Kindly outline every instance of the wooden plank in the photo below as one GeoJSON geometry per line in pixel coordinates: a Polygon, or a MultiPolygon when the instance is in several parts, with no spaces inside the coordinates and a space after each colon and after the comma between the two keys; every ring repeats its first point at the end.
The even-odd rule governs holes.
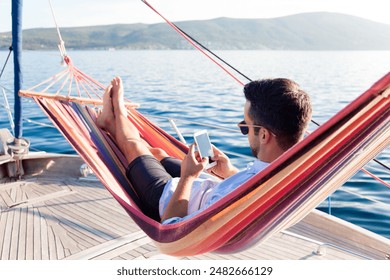
{"type": "Polygon", "coordinates": [[[13,205],[14,203],[14,199],[13,201],[10,195],[10,190],[6,190],[2,192],[2,198],[5,204],[5,209],[8,209],[10,205],[13,205]]]}
{"type": "Polygon", "coordinates": [[[125,252],[132,250],[139,250],[141,246],[151,241],[150,240],[148,237],[144,237],[135,241],[122,246],[93,258],[95,260],[109,260],[125,252]]]}
{"type": "Polygon", "coordinates": [[[4,239],[5,224],[6,218],[7,213],[0,211],[0,260],[1,258],[4,239]]]}
{"type": "Polygon", "coordinates": [[[14,216],[14,211],[9,211],[8,210],[7,215],[8,213],[5,228],[5,233],[3,238],[4,238],[3,242],[2,259],[9,260],[10,256],[10,249],[12,238],[12,228],[14,216]]]}
{"type": "Polygon", "coordinates": [[[42,259],[41,240],[41,233],[42,235],[41,226],[41,219],[42,219],[39,214],[38,210],[34,208],[33,212],[34,214],[34,232],[33,230],[34,236],[34,260],[40,260],[42,259]]]}
{"type": "Polygon", "coordinates": [[[363,229],[334,217],[318,211],[313,211],[310,215],[305,218],[302,222],[292,227],[289,231],[311,237],[315,236],[321,239],[323,242],[332,244],[341,248],[339,250],[350,250],[368,257],[376,259],[385,259],[385,251],[390,251],[390,242],[381,236],[376,236],[373,232],[368,232],[363,229]]]}
{"type": "Polygon", "coordinates": [[[62,199],[56,199],[52,201],[43,207],[42,207],[47,215],[56,215],[57,219],[62,221],[64,219],[74,224],[76,228],[80,228],[88,232],[87,228],[91,228],[91,232],[97,231],[90,227],[90,223],[87,219],[82,217],[78,210],[74,205],[77,200],[65,201],[61,198],[62,199]]]}
{"type": "MultiPolygon", "coordinates": [[[[46,221],[46,220],[40,213],[41,220],[40,218],[41,222],[40,229],[41,227],[41,233],[40,238],[41,236],[41,260],[49,260],[49,250],[48,231],[48,227],[46,221]]],[[[38,212],[39,214],[39,209],[38,212]]]]}
{"type": "Polygon", "coordinates": [[[34,246],[33,256],[34,260],[40,260],[42,259],[41,248],[41,237],[40,239],[41,231],[41,218],[38,211],[39,210],[33,209],[33,234],[34,246]]]}
{"type": "Polygon", "coordinates": [[[110,209],[110,213],[111,213],[116,216],[118,215],[128,217],[128,215],[123,208],[112,196],[103,186],[96,191],[92,192],[92,195],[90,189],[87,187],[83,187],[84,184],[81,184],[79,181],[80,185],[77,185],[77,190],[80,194],[81,195],[87,199],[90,198],[94,198],[96,202],[100,204],[105,208],[110,209]]]}
{"type": "Polygon", "coordinates": [[[80,198],[90,199],[90,202],[83,203],[77,204],[83,208],[87,208],[90,203],[96,206],[96,212],[93,213],[100,214],[103,216],[114,216],[117,218],[112,222],[117,225],[123,227],[123,223],[115,221],[128,220],[131,221],[131,219],[122,207],[111,197],[107,197],[108,193],[105,194],[105,196],[100,195],[98,196],[92,197],[89,195],[78,192],[80,198]]]}
{"type": "MultiPolygon", "coordinates": [[[[117,230],[123,230],[122,235],[129,231],[135,231],[139,230],[138,226],[134,224],[128,215],[115,199],[109,193],[106,189],[102,187],[93,189],[95,190],[91,194],[90,187],[84,187],[85,182],[80,183],[80,181],[77,181],[78,186],[72,182],[68,182],[69,186],[73,188],[77,189],[78,196],[83,197],[88,201],[98,204],[96,207],[97,210],[96,215],[102,212],[106,215],[114,216],[117,218],[113,219],[109,218],[109,222],[108,226],[117,230]]],[[[80,207],[86,207],[91,208],[85,204],[79,204],[80,207]]]]}
{"type": "Polygon", "coordinates": [[[47,227],[48,237],[48,251],[49,257],[48,259],[52,260],[56,260],[58,259],[57,252],[55,237],[53,230],[54,229],[50,226],[47,227]]]}
{"type": "Polygon", "coordinates": [[[71,251],[73,255],[86,250],[91,247],[95,246],[98,244],[95,240],[85,239],[85,236],[81,236],[69,230],[68,235],[77,245],[77,250],[75,250],[71,251]]]}
{"type": "Polygon", "coordinates": [[[131,233],[125,236],[105,242],[95,246],[89,248],[77,254],[71,256],[66,259],[68,259],[72,260],[76,259],[80,260],[81,259],[91,259],[96,258],[96,257],[106,253],[108,251],[117,250],[115,249],[120,248],[125,245],[128,244],[136,242],[139,240],[147,238],[149,243],[150,242],[149,238],[145,236],[144,232],[140,231],[132,233],[131,233]]]}
{"type": "Polygon", "coordinates": [[[21,211],[18,209],[14,209],[11,211],[15,213],[14,214],[12,225],[11,239],[10,248],[9,259],[12,260],[17,260],[19,244],[19,240],[20,236],[19,237],[20,223],[21,211]]]}
{"type": "Polygon", "coordinates": [[[280,252],[292,259],[299,259],[303,257],[311,256],[315,250],[318,245],[314,243],[289,236],[287,237],[282,235],[275,241],[266,243],[272,247],[275,252],[280,252]]]}
{"type": "Polygon", "coordinates": [[[14,208],[18,208],[25,207],[30,205],[34,205],[36,207],[40,206],[38,205],[43,205],[42,203],[52,199],[54,199],[58,198],[62,196],[67,196],[72,194],[72,192],[65,190],[61,190],[63,191],[58,191],[54,193],[51,193],[33,198],[27,199],[28,200],[19,201],[11,206],[14,208]]]}
{"type": "Polygon", "coordinates": [[[125,216],[129,217],[128,216],[124,210],[119,204],[105,188],[100,188],[93,192],[91,192],[90,188],[86,186],[85,188],[83,184],[72,184],[71,187],[77,189],[78,194],[82,197],[89,201],[96,203],[100,205],[104,208],[108,209],[109,212],[115,215],[119,214],[125,216]]]}
{"type": "Polygon", "coordinates": [[[58,234],[60,233],[58,229],[59,225],[57,226],[53,226],[52,224],[52,228],[55,241],[56,255],[58,260],[60,260],[64,258],[65,256],[65,250],[64,245],[60,237],[62,235],[58,234]]]}
{"type": "Polygon", "coordinates": [[[120,255],[121,258],[127,260],[132,260],[136,258],[137,256],[134,251],[129,251],[120,255]]]}
{"type": "MultiPolygon", "coordinates": [[[[73,215],[72,216],[79,220],[89,224],[90,226],[105,232],[111,235],[111,238],[125,234],[129,231],[128,226],[130,218],[127,216],[127,221],[123,222],[116,215],[114,220],[113,218],[114,216],[109,212],[107,208],[100,207],[93,202],[76,202],[78,201],[75,196],[71,197],[62,197],[61,200],[65,205],[71,205],[73,215]]],[[[58,206],[58,209],[64,209],[65,207],[58,206]]]]}
{"type": "Polygon", "coordinates": [[[5,254],[3,258],[3,250],[5,250],[4,248],[6,240],[5,235],[6,237],[6,232],[7,226],[6,228],[8,217],[8,212],[3,212],[1,213],[0,228],[0,258],[2,259],[6,259],[5,254]]]}
{"type": "Polygon", "coordinates": [[[92,239],[98,242],[103,242],[108,239],[111,239],[115,237],[115,235],[108,234],[105,232],[95,228],[95,226],[100,227],[96,223],[92,223],[88,219],[81,217],[71,209],[65,207],[59,206],[51,207],[49,211],[50,211],[58,217],[60,217],[61,223],[68,225],[71,229],[92,239]]]}
{"type": "MultiPolygon", "coordinates": [[[[63,246],[64,250],[64,254],[65,256],[76,253],[80,251],[82,247],[86,247],[91,246],[96,244],[96,236],[89,237],[86,232],[79,229],[81,225],[77,223],[77,221],[68,220],[67,217],[62,217],[56,213],[55,209],[51,208],[53,216],[57,219],[58,225],[54,226],[52,225],[55,230],[56,234],[62,237],[60,240],[63,246]],[[82,244],[79,243],[82,242],[82,244]]],[[[100,239],[103,241],[105,239],[100,239]]]]}
{"type": "Polygon", "coordinates": [[[312,242],[308,240],[304,240],[299,238],[282,234],[279,239],[271,244],[274,249],[278,252],[280,250],[287,256],[292,259],[309,258],[307,257],[313,258],[318,257],[312,253],[317,249],[317,243],[312,242]]]}
{"type": "Polygon", "coordinates": [[[280,251],[269,244],[263,244],[262,249],[263,247],[264,252],[266,252],[266,256],[269,260],[270,259],[287,260],[290,259],[300,259],[295,256],[293,257],[288,255],[283,252],[280,252],[280,251]]]}
{"type": "MultiPolygon", "coordinates": [[[[42,216],[46,218],[46,223],[47,221],[48,226],[52,228],[53,234],[55,236],[56,250],[59,259],[61,259],[71,252],[78,252],[80,249],[78,243],[69,236],[69,229],[72,229],[72,227],[76,227],[76,224],[67,220],[56,212],[55,206],[47,207],[49,206],[45,206],[40,208],[40,212],[42,216]]],[[[70,211],[72,209],[67,209],[70,211]]]]}
{"type": "Polygon", "coordinates": [[[73,254],[72,253],[70,249],[66,248],[64,251],[65,252],[65,256],[69,256],[73,254]]]}
{"type": "Polygon", "coordinates": [[[250,250],[246,250],[243,252],[237,253],[232,255],[232,257],[239,259],[263,259],[264,252],[265,251],[258,248],[260,247],[257,247],[250,250]]]}
{"type": "Polygon", "coordinates": [[[55,237],[57,253],[58,259],[62,259],[66,256],[71,254],[71,252],[76,252],[80,250],[77,243],[72,239],[68,236],[68,233],[66,229],[61,225],[59,220],[56,219],[56,217],[53,217],[53,220],[49,222],[53,230],[55,237]]]}
{"type": "Polygon", "coordinates": [[[26,231],[27,234],[26,239],[26,260],[33,260],[34,258],[34,209],[27,206],[26,211],[27,209],[27,213],[26,218],[27,216],[26,231]]]}
{"type": "MultiPolygon", "coordinates": [[[[24,250],[23,245],[23,241],[21,241],[22,243],[22,248],[20,248],[20,240],[23,240],[24,238],[21,234],[22,219],[23,219],[22,215],[22,211],[19,209],[11,209],[13,210],[10,210],[15,212],[13,223],[12,237],[12,241],[10,255],[10,259],[14,260],[18,259],[19,254],[19,250],[24,250]]],[[[15,198],[15,202],[23,200],[25,196],[20,184],[19,186],[14,188],[16,194],[15,198]]]]}
{"type": "Polygon", "coordinates": [[[19,231],[18,250],[18,254],[17,259],[22,260],[24,260],[26,257],[26,248],[27,228],[27,217],[28,213],[26,208],[21,208],[20,211],[21,215],[20,218],[19,231]]]}
{"type": "Polygon", "coordinates": [[[20,185],[19,185],[17,186],[16,186],[8,190],[9,192],[9,196],[12,202],[12,204],[8,206],[10,206],[18,201],[17,200],[17,193],[18,193],[20,189],[20,185]]]}
{"type": "Polygon", "coordinates": [[[3,197],[4,194],[6,194],[5,191],[0,190],[0,212],[2,212],[6,210],[7,209],[7,205],[3,197]]]}

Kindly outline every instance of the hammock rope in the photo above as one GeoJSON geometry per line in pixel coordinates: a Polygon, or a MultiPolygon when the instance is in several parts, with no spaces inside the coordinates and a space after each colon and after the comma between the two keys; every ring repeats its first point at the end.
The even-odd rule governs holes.
{"type": "Polygon", "coordinates": [[[57,22],[53,7],[51,1],[52,0],[48,0],[52,15],[54,23],[55,23],[56,28],[58,37],[59,37],[59,42],[58,47],[61,55],[63,59],[67,56],[65,45],[63,40],[62,39],[62,38],[58,23],[57,22]]]}
{"type": "Polygon", "coordinates": [[[218,66],[226,73],[239,83],[240,85],[244,86],[244,83],[240,80],[220,63],[203,50],[200,45],[197,44],[192,38],[188,36],[183,32],[174,24],[160,13],[152,6],[145,0],[140,0],[145,4],[163,19],[170,26],[179,34],[186,40],[195,48],[205,55],[207,57],[214,63],[218,66]]]}
{"type": "MultiPolygon", "coordinates": [[[[88,104],[98,106],[103,104],[102,97],[106,88],[104,85],[84,73],[74,66],[70,58],[66,55],[65,60],[67,68],[54,76],[26,90],[20,90],[19,94],[24,97],[43,97],[49,99],[54,99],[71,102],[74,102],[82,104],[88,104]],[[56,92],[54,94],[50,92],[56,92]]],[[[129,108],[139,108],[140,105],[132,102],[126,98],[125,106],[129,108]]]]}

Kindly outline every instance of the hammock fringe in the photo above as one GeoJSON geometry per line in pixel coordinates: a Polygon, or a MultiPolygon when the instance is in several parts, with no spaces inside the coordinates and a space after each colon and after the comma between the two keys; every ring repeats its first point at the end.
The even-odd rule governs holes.
{"type": "MultiPolygon", "coordinates": [[[[34,98],[39,98],[52,99],[61,101],[70,102],[81,104],[88,105],[100,106],[103,105],[103,101],[100,99],[95,99],[79,97],[72,96],[56,95],[41,92],[37,92],[25,90],[19,90],[19,95],[23,97],[34,98]]],[[[125,106],[128,108],[139,108],[140,104],[129,102],[125,102],[125,106]]]]}

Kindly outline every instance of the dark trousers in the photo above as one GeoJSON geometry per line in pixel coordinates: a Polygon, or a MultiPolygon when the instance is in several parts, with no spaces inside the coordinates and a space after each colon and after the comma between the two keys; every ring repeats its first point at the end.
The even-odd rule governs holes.
{"type": "Polygon", "coordinates": [[[126,170],[126,175],[135,190],[139,196],[143,205],[143,209],[144,214],[157,221],[160,221],[159,208],[159,201],[167,182],[174,177],[180,177],[181,161],[172,157],[164,158],[161,162],[151,155],[144,155],[137,158],[129,164],[126,170]]]}

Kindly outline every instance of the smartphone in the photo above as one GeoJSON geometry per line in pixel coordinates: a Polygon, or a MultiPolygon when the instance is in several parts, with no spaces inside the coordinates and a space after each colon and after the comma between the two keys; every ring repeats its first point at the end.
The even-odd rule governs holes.
{"type": "Polygon", "coordinates": [[[214,157],[214,154],[207,130],[202,130],[194,133],[194,138],[197,148],[198,151],[201,157],[202,158],[203,158],[207,157],[209,161],[208,166],[207,164],[206,169],[208,169],[216,165],[216,162],[212,161],[211,158],[214,157]]]}

